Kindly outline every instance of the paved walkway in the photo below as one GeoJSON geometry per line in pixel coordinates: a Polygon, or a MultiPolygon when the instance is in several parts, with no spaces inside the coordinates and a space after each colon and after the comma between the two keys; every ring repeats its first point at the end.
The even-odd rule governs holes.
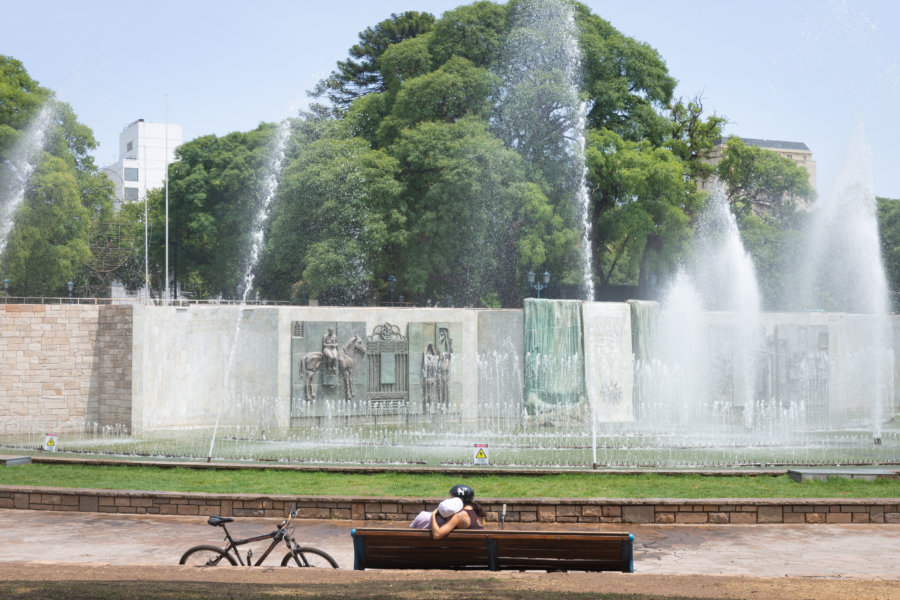
{"type": "MultiPolygon", "coordinates": [[[[728,575],[762,577],[810,577],[900,580],[900,525],[710,525],[622,526],[602,525],[601,530],[626,530],[635,534],[635,572],[643,574],[702,575],[728,575]]],[[[199,544],[223,545],[221,530],[208,526],[204,517],[108,515],[93,513],[36,511],[0,509],[0,563],[25,562],[51,562],[120,565],[175,565],[186,548],[199,544]]],[[[295,534],[302,544],[320,547],[334,556],[343,569],[352,569],[353,557],[350,529],[364,523],[345,521],[301,521],[297,521],[295,534]]],[[[270,531],[277,522],[272,519],[238,518],[229,528],[234,536],[248,537],[270,531]]],[[[532,526],[541,529],[599,529],[596,525],[532,526]]],[[[280,549],[268,559],[279,562],[284,552],[280,549]]],[[[407,526],[406,522],[389,524],[379,522],[377,526],[407,526]]],[[[258,557],[263,550],[256,547],[253,552],[258,557]]]]}

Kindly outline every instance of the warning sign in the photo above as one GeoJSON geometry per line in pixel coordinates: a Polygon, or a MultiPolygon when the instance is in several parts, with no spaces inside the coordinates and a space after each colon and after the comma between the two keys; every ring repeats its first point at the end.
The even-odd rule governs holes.
{"type": "Polygon", "coordinates": [[[479,465],[485,465],[489,464],[488,449],[488,444],[475,444],[474,464],[479,465]]]}
{"type": "Polygon", "coordinates": [[[57,451],[57,438],[56,434],[50,433],[46,433],[45,440],[43,446],[43,450],[53,452],[57,451]]]}

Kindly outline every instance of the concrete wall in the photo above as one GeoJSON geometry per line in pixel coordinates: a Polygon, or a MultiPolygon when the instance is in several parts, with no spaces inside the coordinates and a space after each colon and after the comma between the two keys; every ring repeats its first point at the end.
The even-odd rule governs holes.
{"type": "Polygon", "coordinates": [[[130,306],[88,306],[64,305],[0,305],[0,433],[77,430],[126,425],[130,429],[132,402],[132,314],[130,306]]]}
{"type": "MultiPolygon", "coordinates": [[[[506,407],[518,407],[522,397],[523,349],[523,315],[521,310],[475,310],[440,308],[282,307],[247,307],[196,305],[186,307],[130,305],[0,305],[0,434],[119,426],[132,433],[211,426],[217,421],[224,426],[288,427],[291,423],[293,371],[298,368],[291,354],[291,327],[294,322],[361,322],[370,336],[377,326],[392,324],[406,335],[411,324],[450,323],[454,332],[453,352],[454,412],[464,419],[476,418],[489,405],[502,417],[506,407]]],[[[595,303],[584,306],[586,373],[590,389],[616,390],[616,394],[591,396],[603,421],[627,420],[631,414],[630,340],[627,304],[595,303]]],[[[859,343],[858,317],[824,313],[766,314],[767,334],[780,324],[828,327],[830,352],[841,354],[850,342],[859,343]]],[[[844,396],[853,396],[863,383],[844,372],[830,385],[844,396]]],[[[895,347],[900,343],[900,317],[892,316],[891,323],[895,347]]],[[[900,383],[900,367],[895,360],[893,382],[895,391],[900,383]]],[[[896,407],[900,395],[895,392],[893,402],[896,407]]]]}
{"type": "MultiPolygon", "coordinates": [[[[298,368],[291,356],[291,327],[294,322],[363,322],[369,335],[378,326],[387,323],[398,326],[405,335],[410,323],[452,323],[459,327],[462,339],[454,341],[454,352],[461,359],[453,363],[459,374],[460,400],[478,398],[476,362],[479,311],[435,308],[283,307],[221,307],[194,305],[185,308],[146,306],[135,306],[134,353],[134,431],[139,432],[160,429],[211,426],[217,414],[220,426],[239,425],[245,422],[244,416],[251,409],[257,426],[282,428],[291,425],[292,371],[298,368]]],[[[476,406],[465,403],[464,415],[475,415],[476,406]]]]}

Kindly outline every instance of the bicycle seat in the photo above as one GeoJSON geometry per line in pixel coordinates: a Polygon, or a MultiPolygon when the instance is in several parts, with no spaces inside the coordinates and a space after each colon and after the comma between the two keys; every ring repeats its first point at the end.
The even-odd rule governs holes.
{"type": "Polygon", "coordinates": [[[214,515],[215,516],[210,516],[208,520],[208,524],[212,526],[219,526],[229,522],[231,522],[235,519],[228,517],[222,517],[214,515]]]}

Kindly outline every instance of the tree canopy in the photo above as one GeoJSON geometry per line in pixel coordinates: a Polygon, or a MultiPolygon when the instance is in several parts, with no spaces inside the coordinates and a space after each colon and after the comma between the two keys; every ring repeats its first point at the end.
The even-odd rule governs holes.
{"type": "MultiPolygon", "coordinates": [[[[582,297],[585,255],[602,299],[623,287],[641,294],[676,270],[688,250],[707,195],[697,184],[715,177],[724,186],[748,249],[758,262],[762,284],[776,308],[785,286],[780,260],[798,243],[802,207],[814,196],[805,171],[788,159],[730,138],[717,165],[710,159],[727,119],[704,111],[703,97],[674,98],[676,80],[655,48],[628,36],[575,0],[482,0],[446,11],[440,18],[417,10],[394,14],[359,33],[359,40],[310,94],[320,103],[280,125],[264,123],[252,131],[199,137],[181,146],[169,171],[169,252],[181,291],[199,297],[234,297],[248,271],[261,298],[341,304],[366,304],[386,301],[388,276],[397,278],[396,296],[415,304],[466,306],[519,306],[530,291],[525,273],[551,271],[554,297],[582,297]],[[250,264],[248,249],[259,236],[265,241],[257,264],[250,264]],[[273,145],[284,125],[290,128],[282,157],[273,145]],[[259,221],[273,188],[276,194],[267,221],[259,221]]],[[[0,56],[0,175],[7,186],[18,172],[13,153],[43,110],[53,108],[1,266],[18,292],[59,293],[69,278],[97,294],[114,278],[132,289],[144,284],[144,227],[148,233],[148,266],[154,290],[164,289],[165,209],[161,191],[149,193],[147,223],[141,206],[112,209],[112,183],[98,173],[88,152],[95,146],[92,134],[63,103],[29,77],[18,60],[0,56]]],[[[883,200],[879,214],[890,232],[896,207],[883,200]]],[[[884,252],[890,270],[892,262],[890,241],[884,252]]]]}
{"type": "Polygon", "coordinates": [[[3,203],[0,216],[11,225],[0,250],[0,273],[10,281],[9,293],[23,295],[63,295],[70,279],[82,293],[106,293],[111,272],[120,266],[124,254],[112,201],[113,183],[98,172],[89,153],[97,146],[90,129],[78,121],[70,106],[55,99],[54,94],[31,78],[20,61],[0,55],[0,195],[3,203]]]}

